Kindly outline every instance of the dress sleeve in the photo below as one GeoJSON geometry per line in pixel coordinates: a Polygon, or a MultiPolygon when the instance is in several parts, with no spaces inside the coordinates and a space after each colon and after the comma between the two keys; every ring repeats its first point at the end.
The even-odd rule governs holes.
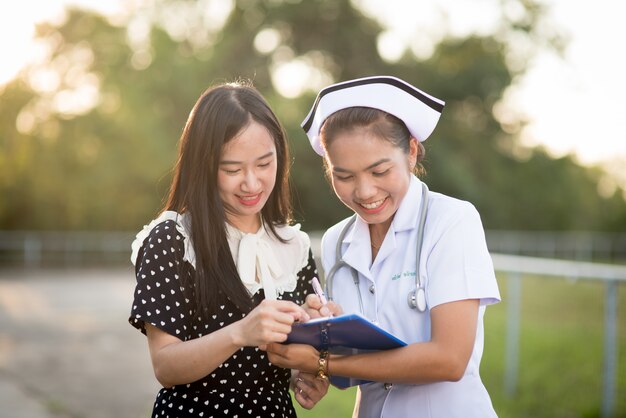
{"type": "Polygon", "coordinates": [[[294,293],[295,297],[294,302],[301,306],[304,303],[306,296],[314,292],[311,281],[314,276],[319,278],[314,257],[311,250],[309,250],[308,255],[308,261],[306,265],[302,268],[298,274],[298,283],[294,293]]]}
{"type": "Polygon", "coordinates": [[[462,207],[449,221],[448,225],[429,254],[427,264],[427,277],[428,283],[426,287],[428,306],[432,308],[440,304],[455,301],[469,299],[480,299],[482,305],[497,303],[500,297],[492,261],[487,246],[480,216],[472,205],[468,204],[462,207]]]}
{"type": "Polygon", "coordinates": [[[177,229],[174,221],[161,222],[152,229],[140,248],[136,265],[136,284],[133,303],[129,320],[130,324],[145,334],[145,323],[148,323],[172,335],[184,340],[189,333],[193,315],[192,302],[182,278],[184,263],[184,238],[177,229]]]}

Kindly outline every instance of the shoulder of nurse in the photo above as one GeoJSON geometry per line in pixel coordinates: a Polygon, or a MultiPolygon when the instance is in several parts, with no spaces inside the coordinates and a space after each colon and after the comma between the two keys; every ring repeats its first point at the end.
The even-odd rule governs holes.
{"type": "Polygon", "coordinates": [[[441,224],[443,225],[458,222],[468,218],[480,218],[478,211],[472,203],[464,200],[459,199],[435,192],[431,192],[429,197],[430,203],[429,205],[428,220],[431,225],[436,224],[441,224]]]}

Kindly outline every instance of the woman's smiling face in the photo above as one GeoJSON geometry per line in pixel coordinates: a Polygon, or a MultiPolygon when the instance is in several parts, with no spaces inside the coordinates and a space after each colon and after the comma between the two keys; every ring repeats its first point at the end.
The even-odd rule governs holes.
{"type": "Polygon", "coordinates": [[[369,224],[390,223],[409,187],[412,169],[418,152],[416,140],[411,138],[409,155],[391,142],[376,136],[366,128],[355,128],[341,133],[333,139],[326,149],[326,158],[333,188],[339,199],[369,224]]]}
{"type": "Polygon", "coordinates": [[[276,181],[277,165],[276,148],[274,140],[266,129],[261,125],[252,121],[239,135],[223,146],[218,173],[218,185],[220,196],[225,207],[227,220],[234,226],[245,232],[256,232],[260,226],[260,218],[259,214],[272,192],[276,181]]]}

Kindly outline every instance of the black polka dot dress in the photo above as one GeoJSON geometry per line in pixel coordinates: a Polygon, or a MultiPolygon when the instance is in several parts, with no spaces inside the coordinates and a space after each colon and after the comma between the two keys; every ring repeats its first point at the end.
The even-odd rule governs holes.
{"type": "MultiPolygon", "coordinates": [[[[234,354],[211,373],[198,381],[161,389],[154,404],[152,417],[291,417],[296,416],[289,390],[290,370],[277,367],[268,362],[266,353],[255,347],[243,347],[234,354]]],[[[153,228],[139,250],[136,263],[136,275],[137,283],[129,322],[145,334],[145,323],[149,323],[184,341],[199,338],[243,318],[245,315],[226,298],[215,313],[206,321],[196,314],[195,305],[190,293],[184,289],[184,283],[192,283],[192,280],[184,280],[178,275],[180,263],[184,263],[184,236],[177,230],[175,221],[166,220],[153,228]]],[[[282,293],[277,299],[292,301],[300,305],[308,294],[313,293],[310,281],[317,273],[310,251],[308,265],[300,271],[295,291],[282,293]]],[[[265,298],[262,289],[253,296],[255,307],[265,298]]],[[[194,268],[187,268],[188,274],[194,274],[194,268]]]]}

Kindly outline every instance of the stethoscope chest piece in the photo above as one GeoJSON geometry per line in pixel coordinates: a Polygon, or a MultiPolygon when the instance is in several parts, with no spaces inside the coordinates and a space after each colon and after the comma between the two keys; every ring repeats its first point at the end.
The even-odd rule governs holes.
{"type": "Polygon", "coordinates": [[[423,287],[418,287],[417,289],[409,293],[408,298],[408,303],[410,308],[416,309],[420,312],[424,312],[426,309],[426,304],[425,291],[423,287]]]}

